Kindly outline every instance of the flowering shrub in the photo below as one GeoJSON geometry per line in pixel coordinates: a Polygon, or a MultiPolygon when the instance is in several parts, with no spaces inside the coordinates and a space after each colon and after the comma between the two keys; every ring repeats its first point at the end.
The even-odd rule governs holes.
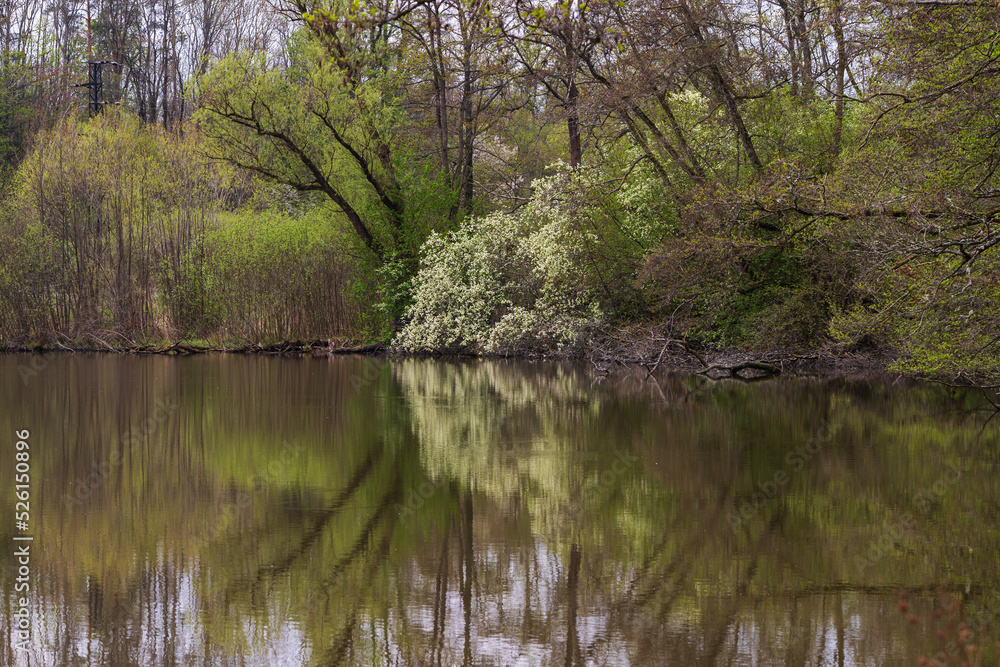
{"type": "Polygon", "coordinates": [[[422,264],[414,282],[413,303],[407,312],[408,322],[394,341],[397,346],[409,351],[442,350],[497,354],[562,350],[580,342],[588,327],[601,319],[600,307],[581,267],[582,254],[593,237],[573,221],[577,216],[586,215],[586,206],[567,194],[571,174],[563,172],[534,182],[534,196],[518,213],[497,213],[468,219],[459,230],[443,236],[433,232],[422,248],[422,264]]]}

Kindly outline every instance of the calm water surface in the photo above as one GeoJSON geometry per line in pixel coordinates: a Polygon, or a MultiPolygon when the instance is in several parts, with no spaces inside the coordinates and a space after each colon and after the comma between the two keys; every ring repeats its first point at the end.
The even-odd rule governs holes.
{"type": "Polygon", "coordinates": [[[0,664],[7,665],[708,665],[906,665],[942,651],[996,665],[1000,620],[1000,419],[980,393],[880,379],[781,379],[751,384],[623,372],[599,379],[588,366],[472,361],[221,357],[147,358],[81,355],[56,356],[35,374],[28,356],[0,356],[0,664]],[[14,430],[31,429],[31,639],[29,652],[15,649],[14,430]]]}

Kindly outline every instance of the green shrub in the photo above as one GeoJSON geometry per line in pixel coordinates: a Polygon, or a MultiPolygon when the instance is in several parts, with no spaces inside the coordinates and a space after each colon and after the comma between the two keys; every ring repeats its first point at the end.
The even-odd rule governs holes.
{"type": "Polygon", "coordinates": [[[54,243],[38,225],[26,225],[14,218],[6,207],[0,211],[0,237],[6,240],[0,246],[0,339],[3,343],[19,345],[50,339],[53,314],[49,307],[51,302],[50,295],[53,283],[54,243]]]}
{"type": "Polygon", "coordinates": [[[790,348],[813,347],[826,344],[832,316],[855,303],[855,260],[845,250],[836,225],[818,225],[794,239],[783,239],[779,232],[712,236],[695,228],[684,238],[670,238],[650,255],[638,282],[659,314],[669,315],[678,336],[688,334],[713,347],[790,348]]]}
{"type": "Polygon", "coordinates": [[[896,370],[918,375],[978,382],[995,380],[1000,374],[1000,275],[1000,260],[993,254],[982,255],[967,271],[954,272],[955,262],[939,259],[898,267],[895,280],[909,282],[912,287],[892,311],[897,334],[897,343],[904,355],[895,365],[896,370]]]}
{"type": "Polygon", "coordinates": [[[282,338],[312,338],[354,334],[361,306],[349,298],[354,270],[345,258],[348,241],[331,222],[326,208],[318,207],[299,217],[292,217],[271,211],[222,214],[215,228],[208,231],[200,241],[192,245],[185,256],[179,282],[168,296],[172,318],[182,336],[216,336],[254,340],[272,340],[282,338]]]}

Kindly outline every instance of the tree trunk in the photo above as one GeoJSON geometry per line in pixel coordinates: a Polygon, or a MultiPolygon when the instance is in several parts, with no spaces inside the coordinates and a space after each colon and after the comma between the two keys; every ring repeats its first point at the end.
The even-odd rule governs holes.
{"type": "MultiPolygon", "coordinates": [[[[722,72],[715,56],[702,47],[702,51],[707,61],[707,68],[709,80],[717,95],[721,98],[731,122],[746,152],[751,165],[758,171],[763,167],[739,109],[736,97],[722,72]]],[[[700,46],[704,47],[705,39],[686,1],[682,1],[680,5],[690,34],[698,42],[700,46]]]]}
{"type": "Polygon", "coordinates": [[[565,39],[566,59],[566,69],[568,85],[566,104],[568,116],[567,123],[570,153],[570,164],[573,169],[577,168],[582,160],[582,150],[580,133],[578,104],[579,100],[579,93],[576,83],[577,60],[573,46],[574,31],[571,19],[569,15],[570,10],[568,5],[564,16],[563,34],[565,39]]]}
{"type": "Polygon", "coordinates": [[[833,0],[832,9],[832,16],[833,30],[837,48],[835,114],[833,133],[833,154],[839,154],[841,149],[844,109],[844,97],[845,77],[847,62],[846,50],[844,40],[841,0],[833,0]]]}

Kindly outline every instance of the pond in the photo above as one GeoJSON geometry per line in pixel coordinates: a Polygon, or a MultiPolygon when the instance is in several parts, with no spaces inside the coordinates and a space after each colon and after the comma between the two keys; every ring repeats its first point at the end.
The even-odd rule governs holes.
{"type": "Polygon", "coordinates": [[[996,664],[1000,631],[1000,418],[983,392],[883,378],[780,378],[749,383],[621,369],[600,377],[589,364],[347,357],[281,358],[206,355],[182,358],[71,354],[43,357],[0,355],[0,516],[3,665],[654,665],[914,665],[923,656],[996,664]],[[15,524],[16,443],[28,429],[30,516],[25,526],[15,524]]]}

